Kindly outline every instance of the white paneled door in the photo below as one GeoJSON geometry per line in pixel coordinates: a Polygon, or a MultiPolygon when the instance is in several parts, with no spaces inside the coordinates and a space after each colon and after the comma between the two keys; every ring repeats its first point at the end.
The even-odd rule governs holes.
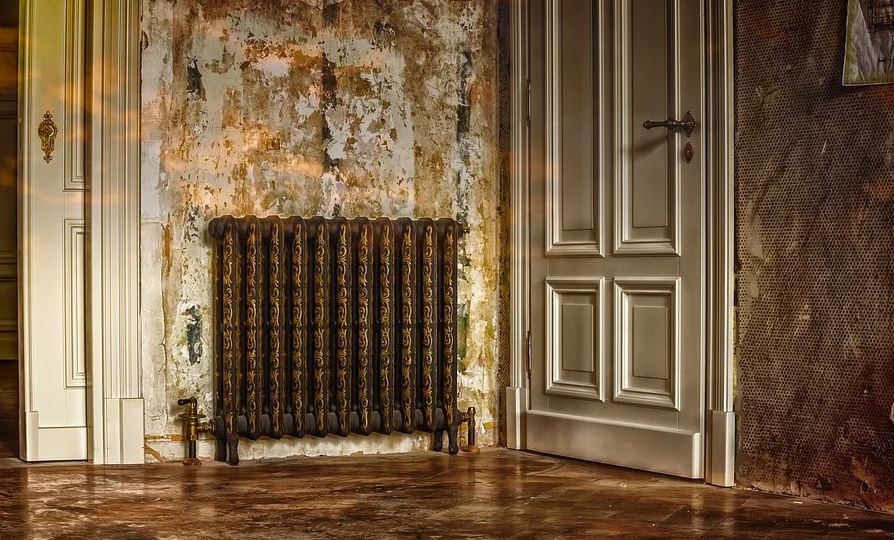
{"type": "Polygon", "coordinates": [[[20,193],[22,296],[22,336],[24,426],[21,457],[27,461],[82,460],[87,458],[85,322],[85,242],[87,235],[85,220],[84,102],[85,0],[35,0],[21,2],[22,48],[21,136],[22,168],[20,193]]]}
{"type": "Polygon", "coordinates": [[[700,0],[550,0],[530,3],[531,101],[530,155],[531,263],[530,407],[527,413],[527,449],[694,478],[703,476],[704,346],[704,180],[703,131],[697,120],[703,117],[703,20],[700,0]]]}

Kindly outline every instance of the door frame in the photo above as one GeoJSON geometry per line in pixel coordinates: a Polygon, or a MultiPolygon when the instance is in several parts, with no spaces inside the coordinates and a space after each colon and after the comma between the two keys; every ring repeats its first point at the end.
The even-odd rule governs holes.
{"type": "MultiPolygon", "coordinates": [[[[713,485],[732,486],[735,481],[735,413],[733,407],[733,334],[735,277],[734,272],[734,47],[733,0],[704,0],[705,58],[704,64],[706,115],[701,127],[706,130],[707,160],[706,265],[705,348],[707,352],[704,432],[705,480],[713,485]]],[[[507,447],[525,450],[526,432],[526,412],[529,408],[528,369],[528,333],[530,316],[529,233],[530,217],[529,196],[529,132],[530,118],[529,91],[528,1],[510,2],[510,100],[511,114],[510,195],[511,227],[510,250],[510,386],[506,388],[507,447]]]]}
{"type": "MultiPolygon", "coordinates": [[[[85,0],[87,23],[85,57],[85,97],[87,181],[85,217],[87,221],[85,324],[87,396],[87,439],[88,460],[95,464],[144,463],[144,420],[141,388],[139,259],[140,255],[140,0],[85,0]]],[[[25,315],[28,310],[28,221],[22,210],[22,194],[28,183],[27,154],[40,148],[35,129],[38,123],[28,113],[25,79],[27,55],[27,18],[32,0],[20,0],[19,95],[19,274],[20,454],[23,460],[27,455],[24,388],[24,372],[30,361],[26,345],[32,337],[25,315]]]]}
{"type": "Polygon", "coordinates": [[[88,104],[88,120],[90,188],[88,196],[88,270],[90,278],[88,306],[88,382],[92,378],[92,434],[88,423],[88,452],[96,464],[144,464],[144,406],[141,389],[140,288],[140,185],[141,41],[139,0],[89,0],[88,6],[91,29],[88,87],[92,89],[92,99],[88,104]]]}

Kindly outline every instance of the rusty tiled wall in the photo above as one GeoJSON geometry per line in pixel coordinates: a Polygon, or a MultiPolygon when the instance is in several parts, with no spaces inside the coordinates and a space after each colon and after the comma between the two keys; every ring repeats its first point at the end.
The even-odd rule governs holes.
{"type": "Polygon", "coordinates": [[[737,166],[738,334],[737,338],[739,435],[738,482],[747,486],[894,511],[894,425],[889,418],[894,397],[894,86],[847,88],[840,86],[847,0],[740,0],[736,3],[737,61],[737,166]]]}

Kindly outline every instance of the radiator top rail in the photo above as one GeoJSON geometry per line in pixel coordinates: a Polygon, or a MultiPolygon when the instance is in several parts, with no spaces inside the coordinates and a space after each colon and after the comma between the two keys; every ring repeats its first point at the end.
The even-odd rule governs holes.
{"type": "Polygon", "coordinates": [[[467,234],[468,230],[466,225],[451,218],[387,218],[383,217],[375,218],[366,217],[348,218],[325,218],[321,216],[315,216],[307,218],[296,216],[280,216],[276,215],[261,217],[250,215],[241,216],[223,215],[212,219],[209,223],[209,235],[216,241],[222,240],[223,228],[228,224],[234,224],[241,234],[247,233],[250,221],[266,222],[277,221],[285,223],[295,220],[300,220],[306,223],[315,222],[325,222],[331,226],[341,221],[350,222],[364,221],[371,223],[380,223],[384,221],[395,223],[404,222],[416,223],[421,221],[444,222],[452,222],[456,228],[457,237],[461,238],[467,234]]]}

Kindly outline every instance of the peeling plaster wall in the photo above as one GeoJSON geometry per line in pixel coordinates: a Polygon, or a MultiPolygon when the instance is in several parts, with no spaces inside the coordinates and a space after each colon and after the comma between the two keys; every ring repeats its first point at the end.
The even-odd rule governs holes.
{"type": "Polygon", "coordinates": [[[737,185],[738,331],[736,353],[738,368],[737,402],[739,439],[737,481],[748,487],[894,511],[894,301],[894,86],[843,88],[841,82],[847,0],[738,0],[736,4],[737,62],[737,185]]]}
{"type": "MultiPolygon", "coordinates": [[[[209,219],[223,214],[456,217],[470,228],[461,247],[460,306],[460,407],[476,406],[480,417],[479,445],[496,441],[497,311],[499,278],[496,4],[490,1],[412,0],[399,1],[343,0],[143,0],[142,111],[142,281],[143,385],[146,409],[147,459],[169,459],[183,456],[176,399],[195,394],[204,412],[211,413],[213,359],[211,250],[206,228],[209,219]]],[[[428,446],[427,436],[361,437],[245,442],[239,445],[243,458],[304,454],[402,451],[428,446]]],[[[211,456],[211,444],[203,443],[199,454],[211,456]]]]}

